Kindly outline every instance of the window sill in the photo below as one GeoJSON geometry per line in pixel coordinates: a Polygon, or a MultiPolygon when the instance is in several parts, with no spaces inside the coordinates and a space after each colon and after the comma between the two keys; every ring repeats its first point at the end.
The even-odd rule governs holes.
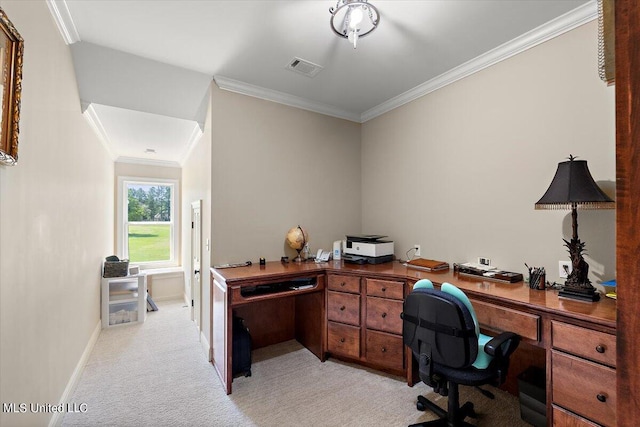
{"type": "Polygon", "coordinates": [[[177,273],[184,273],[184,269],[180,266],[175,266],[177,267],[154,268],[149,268],[145,269],[141,267],[140,269],[140,273],[142,274],[151,275],[170,274],[177,273]]]}

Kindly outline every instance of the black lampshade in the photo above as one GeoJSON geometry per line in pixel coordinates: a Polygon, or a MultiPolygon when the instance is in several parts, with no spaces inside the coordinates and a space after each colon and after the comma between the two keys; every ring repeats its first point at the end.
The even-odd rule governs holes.
{"type": "Polygon", "coordinates": [[[556,173],[547,191],[535,205],[535,209],[569,209],[575,205],[582,208],[593,209],[608,209],[615,208],[615,202],[604,193],[598,186],[592,177],[587,166],[587,161],[583,160],[576,160],[571,156],[568,161],[559,163],[556,173]]]}

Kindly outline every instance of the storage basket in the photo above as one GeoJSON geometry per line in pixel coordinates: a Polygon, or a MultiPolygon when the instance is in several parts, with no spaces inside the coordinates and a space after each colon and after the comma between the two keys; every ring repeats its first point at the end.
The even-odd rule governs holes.
{"type": "Polygon", "coordinates": [[[129,260],[121,260],[119,261],[105,261],[103,271],[103,277],[107,278],[116,277],[123,277],[128,275],[128,270],[129,260]]]}

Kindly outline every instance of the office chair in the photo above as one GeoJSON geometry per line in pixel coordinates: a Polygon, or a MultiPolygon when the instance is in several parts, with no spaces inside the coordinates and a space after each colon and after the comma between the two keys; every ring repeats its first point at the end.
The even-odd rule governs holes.
{"type": "MultiPolygon", "coordinates": [[[[409,427],[426,426],[445,426],[449,427],[472,426],[463,420],[468,416],[476,417],[471,401],[459,406],[459,385],[476,386],[488,384],[498,386],[505,381],[508,369],[510,356],[519,344],[520,337],[512,332],[504,332],[493,338],[480,333],[474,309],[466,295],[454,285],[444,283],[439,290],[434,289],[432,283],[424,278],[416,283],[412,292],[406,298],[401,316],[403,320],[403,341],[412,351],[419,364],[419,375],[421,380],[442,396],[448,396],[448,411],[444,410],[423,396],[418,396],[417,410],[429,409],[441,418],[437,420],[416,424],[409,427]]],[[[482,393],[491,397],[487,391],[482,393]]]]}

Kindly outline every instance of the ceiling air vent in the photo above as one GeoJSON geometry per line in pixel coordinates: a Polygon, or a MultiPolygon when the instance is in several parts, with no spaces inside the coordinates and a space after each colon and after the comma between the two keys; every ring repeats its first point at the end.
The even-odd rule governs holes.
{"type": "Polygon", "coordinates": [[[304,75],[308,77],[314,77],[324,68],[321,66],[313,63],[296,57],[285,67],[288,69],[304,75]]]}

